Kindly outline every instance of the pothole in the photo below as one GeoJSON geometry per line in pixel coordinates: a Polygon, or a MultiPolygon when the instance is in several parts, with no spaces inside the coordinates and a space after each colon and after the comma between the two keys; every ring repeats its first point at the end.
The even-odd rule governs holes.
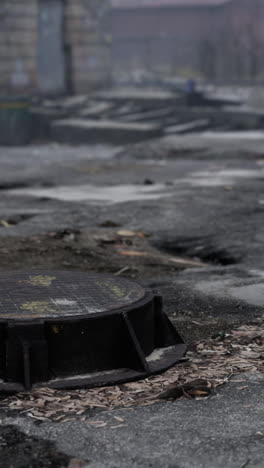
{"type": "Polygon", "coordinates": [[[168,240],[158,244],[156,247],[170,254],[197,259],[210,264],[226,266],[236,264],[240,262],[242,257],[240,253],[231,249],[216,245],[211,238],[201,237],[193,237],[189,238],[179,238],[176,240],[168,240]]]}

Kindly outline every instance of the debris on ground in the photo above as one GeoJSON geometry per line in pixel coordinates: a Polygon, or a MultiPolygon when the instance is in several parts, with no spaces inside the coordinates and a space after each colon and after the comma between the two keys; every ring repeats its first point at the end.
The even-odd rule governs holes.
{"type": "MultiPolygon", "coordinates": [[[[30,417],[40,421],[66,421],[76,417],[84,420],[89,419],[89,411],[95,409],[116,409],[150,405],[165,400],[173,400],[183,397],[193,399],[208,398],[216,389],[230,380],[233,376],[247,372],[264,372],[264,317],[251,325],[244,325],[228,334],[220,333],[212,339],[196,343],[192,350],[188,352],[186,358],[181,363],[162,374],[139,381],[117,386],[75,390],[57,390],[46,388],[37,389],[30,393],[21,393],[2,400],[0,406],[8,410],[18,411],[30,417]]],[[[108,424],[99,420],[90,422],[97,427],[102,427],[108,424]]],[[[116,426],[123,425],[124,421],[122,418],[116,418],[116,426]]],[[[241,390],[243,390],[243,375],[240,376],[241,390]]]]}

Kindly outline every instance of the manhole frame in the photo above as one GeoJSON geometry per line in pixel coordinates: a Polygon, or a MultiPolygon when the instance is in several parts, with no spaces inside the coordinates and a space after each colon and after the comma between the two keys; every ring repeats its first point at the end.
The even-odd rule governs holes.
{"type": "MultiPolygon", "coordinates": [[[[28,390],[45,386],[56,389],[69,388],[69,389],[110,385],[142,379],[164,371],[176,364],[184,355],[186,351],[186,347],[177,331],[163,311],[161,298],[146,288],[144,297],[129,305],[98,313],[89,313],[81,315],[16,320],[5,318],[0,320],[0,329],[5,331],[6,355],[5,372],[4,379],[0,381],[0,391],[7,392],[14,392],[28,390]],[[131,362],[135,364],[131,367],[106,369],[73,375],[57,375],[54,379],[49,368],[49,353],[47,337],[47,329],[62,322],[73,327],[89,322],[107,319],[113,317],[120,321],[121,330],[125,331],[127,338],[130,343],[131,362]],[[160,343],[160,347],[155,347],[149,355],[145,355],[138,337],[135,331],[135,325],[131,319],[135,311],[153,315],[153,325],[158,335],[154,339],[155,343],[160,343]],[[21,381],[15,381],[15,375],[22,375],[16,369],[16,359],[23,363],[23,376],[21,381]],[[37,370],[32,364],[32,354],[36,354],[33,360],[45,363],[37,370]],[[158,356],[152,361],[148,359],[156,351],[158,356]]],[[[98,274],[102,278],[107,278],[111,276],[98,274]]],[[[51,274],[61,274],[52,270],[51,274]]],[[[135,285],[141,286],[129,280],[127,280],[135,285]]],[[[31,274],[37,273],[32,270],[31,274]]]]}

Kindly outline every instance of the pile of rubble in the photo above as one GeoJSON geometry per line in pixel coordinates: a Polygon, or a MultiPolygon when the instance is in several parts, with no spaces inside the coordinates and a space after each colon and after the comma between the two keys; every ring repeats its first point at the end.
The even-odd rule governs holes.
{"type": "Polygon", "coordinates": [[[134,88],[120,88],[103,92],[90,96],[77,96],[37,101],[33,103],[32,108],[35,124],[35,138],[42,139],[47,139],[64,143],[103,143],[122,145],[173,134],[180,135],[199,132],[210,129],[215,131],[246,130],[263,128],[264,115],[259,111],[242,108],[236,103],[207,98],[199,95],[199,99],[192,101],[189,96],[182,92],[162,89],[134,88]]]}

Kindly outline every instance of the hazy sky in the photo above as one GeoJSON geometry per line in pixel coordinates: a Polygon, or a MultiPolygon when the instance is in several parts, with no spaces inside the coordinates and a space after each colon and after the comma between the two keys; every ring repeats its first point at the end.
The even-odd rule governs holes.
{"type": "Polygon", "coordinates": [[[124,7],[149,6],[176,5],[183,5],[188,6],[199,5],[219,5],[227,3],[232,0],[111,0],[114,7],[124,7]]]}

